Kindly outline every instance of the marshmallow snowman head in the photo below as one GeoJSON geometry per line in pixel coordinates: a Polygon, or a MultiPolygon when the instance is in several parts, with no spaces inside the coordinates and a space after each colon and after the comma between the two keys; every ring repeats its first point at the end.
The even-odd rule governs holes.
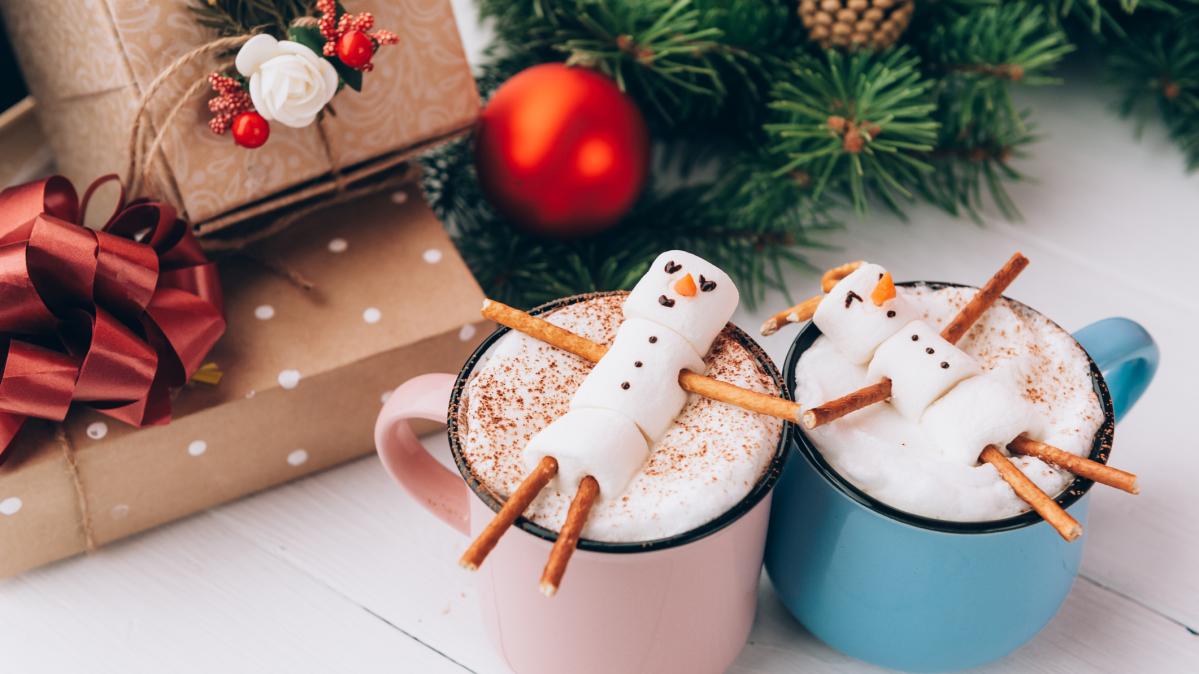
{"type": "Polygon", "coordinates": [[[982,372],[974,358],[944,339],[927,323],[917,320],[906,325],[878,347],[868,368],[868,377],[872,382],[887,377],[892,382],[890,403],[904,416],[918,421],[926,408],[960,382],[982,372]]]}
{"type": "Polygon", "coordinates": [[[732,316],[739,302],[739,293],[731,278],[719,268],[696,255],[681,250],[671,250],[659,255],[628,296],[623,307],[625,319],[638,318],[653,322],[671,330],[686,340],[701,358],[706,354],[712,343],[732,316]]]}
{"type": "Polygon", "coordinates": [[[916,313],[903,298],[893,293],[875,292],[888,273],[882,266],[866,263],[837,283],[821,301],[813,316],[813,322],[849,361],[855,364],[862,364],[868,361],[882,342],[916,317],[916,313]]]}

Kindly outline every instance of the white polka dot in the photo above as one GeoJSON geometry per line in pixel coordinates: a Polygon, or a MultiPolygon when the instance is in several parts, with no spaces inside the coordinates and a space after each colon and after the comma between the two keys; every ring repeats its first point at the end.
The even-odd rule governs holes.
{"type": "Polygon", "coordinates": [[[300,381],[301,377],[301,373],[297,370],[292,369],[282,370],[278,376],[278,384],[284,389],[288,390],[295,389],[300,381]]]}
{"type": "Polygon", "coordinates": [[[251,399],[255,397],[256,395],[256,390],[252,389],[245,394],[245,398],[247,399],[251,399]]]}
{"type": "Polygon", "coordinates": [[[304,464],[308,459],[308,454],[306,450],[302,449],[296,449],[287,456],[287,462],[293,466],[298,466],[304,464]]]}
{"type": "Polygon", "coordinates": [[[7,516],[11,516],[19,512],[23,505],[23,503],[21,499],[17,497],[10,497],[0,501],[0,514],[7,516]]]}
{"type": "Polygon", "coordinates": [[[380,399],[382,403],[386,404],[390,398],[393,392],[389,390],[381,394],[380,399]]]}
{"type": "Polygon", "coordinates": [[[476,333],[476,327],[472,324],[468,324],[461,327],[457,337],[462,341],[467,341],[473,338],[476,333]]]}
{"type": "Polygon", "coordinates": [[[405,191],[398,191],[392,193],[391,197],[391,201],[396,204],[401,204],[406,203],[409,197],[408,193],[405,191]]]}
{"type": "Polygon", "coordinates": [[[430,264],[435,264],[441,261],[443,255],[441,251],[434,248],[432,248],[425,251],[422,255],[424,261],[430,264]]]}
{"type": "Polygon", "coordinates": [[[105,422],[97,421],[89,425],[86,429],[86,433],[89,438],[96,440],[103,439],[107,434],[108,428],[105,422]]]}
{"type": "Polygon", "coordinates": [[[363,319],[366,323],[371,324],[378,323],[381,319],[381,312],[378,308],[370,307],[363,312],[363,319]]]}
{"type": "Polygon", "coordinates": [[[275,313],[274,306],[267,304],[256,307],[254,313],[256,318],[260,320],[268,320],[274,317],[275,313]]]}
{"type": "Polygon", "coordinates": [[[341,253],[346,251],[348,247],[348,242],[342,238],[334,238],[328,242],[328,251],[335,253],[341,253]]]}
{"type": "Polygon", "coordinates": [[[206,452],[207,444],[204,440],[195,440],[189,444],[187,449],[190,456],[197,457],[202,455],[206,452]]]}
{"type": "Polygon", "coordinates": [[[113,507],[110,512],[112,519],[119,520],[125,519],[129,515],[130,509],[128,505],[124,504],[118,504],[113,507]]]}

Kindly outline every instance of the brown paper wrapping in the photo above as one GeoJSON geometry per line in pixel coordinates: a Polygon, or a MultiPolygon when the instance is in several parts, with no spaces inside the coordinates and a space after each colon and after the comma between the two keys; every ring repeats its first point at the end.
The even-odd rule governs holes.
{"type": "MultiPolygon", "coordinates": [[[[187,103],[166,131],[161,154],[154,159],[150,193],[173,202],[202,233],[265,212],[272,212],[303,199],[296,188],[326,185],[316,196],[329,197],[333,183],[331,170],[386,170],[399,158],[469,129],[480,105],[448,0],[351,0],[345,4],[351,12],[373,11],[377,26],[399,34],[400,44],[381,48],[374,57],[375,69],[365,75],[362,93],[345,88],[330,102],[337,114],[324,119],[328,148],[315,124],[300,130],[273,123],[269,143],[253,151],[236,146],[229,135],[217,136],[207,128],[209,90],[187,103]]],[[[143,91],[178,57],[217,36],[197,23],[187,8],[189,0],[10,0],[0,4],[15,49],[61,172],[80,186],[100,175],[125,170],[130,126],[143,91]]],[[[157,133],[171,108],[186,89],[215,69],[215,57],[186,67],[163,86],[148,106],[151,133],[157,133]]]]}
{"type": "Polygon", "coordinates": [[[455,372],[489,328],[478,322],[482,293],[415,186],[321,211],[293,226],[286,235],[249,249],[248,256],[285,265],[311,279],[316,288],[307,292],[246,256],[222,264],[229,330],[208,359],[225,373],[219,385],[190,384],[177,399],[171,424],[136,430],[82,407],[74,409],[59,440],[53,424],[31,419],[17,439],[10,460],[0,468],[0,577],[85,551],[91,543],[97,546],[373,451],[373,424],[385,393],[410,377],[432,371],[455,372]],[[299,371],[299,384],[285,389],[286,370],[299,371]]]}

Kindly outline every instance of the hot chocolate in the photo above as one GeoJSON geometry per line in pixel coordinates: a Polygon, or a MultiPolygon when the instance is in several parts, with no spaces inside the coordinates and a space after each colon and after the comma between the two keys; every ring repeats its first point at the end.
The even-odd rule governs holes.
{"type": "MultiPolygon", "coordinates": [[[[988,521],[1006,518],[1028,510],[1028,505],[1013,492],[991,464],[978,462],[978,443],[957,440],[991,433],[992,426],[1001,437],[1023,432],[1074,455],[1086,456],[1104,415],[1092,386],[1088,358],[1072,337],[1045,317],[1021,305],[999,298],[956,345],[966,356],[936,341],[936,335],[976,293],[972,288],[897,287],[898,301],[923,324],[906,324],[876,350],[869,365],[859,355],[836,347],[829,337],[822,336],[801,356],[796,373],[796,399],[806,410],[880,380],[880,370],[891,360],[925,366],[944,378],[957,371],[962,383],[951,382],[928,393],[899,388],[900,372],[881,373],[896,380],[894,397],[915,409],[910,411],[901,404],[876,404],[806,432],[835,470],[866,493],[900,510],[932,518],[955,521],[988,521]],[[1006,400],[1011,392],[1011,404],[997,405],[980,401],[1006,400]],[[941,397],[942,389],[952,389],[954,395],[941,397]],[[975,376],[974,366],[986,376],[975,376]]],[[[1073,475],[1031,456],[1014,455],[1010,460],[1047,495],[1057,495],[1072,481],[1073,475]]],[[[917,384],[932,381],[931,375],[922,375],[917,384]]]]}
{"type": "MultiPolygon", "coordinates": [[[[602,498],[592,509],[583,532],[585,538],[611,542],[636,542],[662,538],[689,531],[725,513],[749,493],[775,455],[782,421],[690,393],[683,408],[649,449],[648,457],[623,490],[609,498],[602,498]]],[[[581,358],[513,331],[492,346],[464,390],[459,419],[462,426],[461,454],[478,480],[503,499],[508,497],[527,473],[528,466],[522,454],[534,436],[565,414],[592,366],[581,358]]],[[[599,343],[611,345],[624,318],[622,311],[625,295],[600,296],[563,307],[545,316],[550,322],[599,343]]],[[[779,393],[769,375],[760,368],[752,352],[723,332],[706,352],[707,375],[760,393],[779,393]]],[[[556,531],[561,527],[576,489],[555,479],[523,514],[536,523],[556,531]]]]}

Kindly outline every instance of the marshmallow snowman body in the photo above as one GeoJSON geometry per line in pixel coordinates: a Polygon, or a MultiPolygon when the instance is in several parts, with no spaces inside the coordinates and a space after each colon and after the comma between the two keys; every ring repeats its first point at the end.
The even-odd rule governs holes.
{"type": "Polygon", "coordinates": [[[968,354],[942,338],[933,328],[923,321],[912,321],[881,344],[876,351],[868,367],[868,378],[874,382],[885,377],[891,380],[891,403],[903,416],[918,421],[929,406],[960,382],[981,372],[977,362],[968,354]]]}
{"type": "Polygon", "coordinates": [[[618,413],[633,421],[648,438],[657,439],[665,433],[685,404],[688,394],[678,384],[680,370],[687,369],[702,373],[706,366],[688,342],[675,332],[649,320],[630,318],[622,323],[615,339],[605,355],[593,368],[577,391],[571,403],[571,410],[586,408],[603,409],[618,413]]]}
{"type": "Polygon", "coordinates": [[[623,320],[611,345],[584,380],[571,402],[569,411],[533,437],[524,450],[523,459],[529,471],[545,456],[553,456],[559,463],[558,482],[564,487],[575,490],[584,476],[592,475],[599,483],[601,500],[619,497],[644,464],[653,443],[667,431],[686,403],[688,395],[679,384],[679,373],[685,369],[701,373],[706,369],[703,357],[730,318],[740,299],[735,285],[723,271],[699,257],[683,251],[669,251],[660,255],[626,299],[623,320]]]}
{"type": "Polygon", "coordinates": [[[575,492],[584,477],[590,475],[598,481],[601,498],[621,494],[645,461],[649,447],[645,437],[637,426],[627,417],[612,410],[584,408],[570,410],[533,437],[523,452],[523,458],[527,471],[531,471],[545,456],[553,456],[558,462],[557,480],[562,487],[575,492]]]}
{"type": "Polygon", "coordinates": [[[1039,434],[1041,420],[1036,410],[1023,396],[1009,376],[1001,372],[992,371],[963,380],[937,401],[931,404],[921,419],[922,430],[933,440],[941,454],[947,460],[969,466],[975,465],[982,450],[988,445],[996,445],[1000,450],[1022,433],[1039,434]]]}
{"type": "Polygon", "coordinates": [[[737,288],[725,272],[700,257],[684,251],[672,250],[658,256],[627,297],[623,307],[625,319],[639,318],[656,323],[675,332],[690,344],[697,356],[702,358],[730,318],[738,305],[739,295],[737,288]]]}
{"type": "Polygon", "coordinates": [[[872,300],[873,291],[886,272],[882,266],[867,263],[863,265],[837,283],[821,301],[813,315],[812,321],[843,355],[853,364],[863,364],[870,360],[876,349],[887,339],[916,317],[914,309],[898,294],[879,305],[872,300]]]}

